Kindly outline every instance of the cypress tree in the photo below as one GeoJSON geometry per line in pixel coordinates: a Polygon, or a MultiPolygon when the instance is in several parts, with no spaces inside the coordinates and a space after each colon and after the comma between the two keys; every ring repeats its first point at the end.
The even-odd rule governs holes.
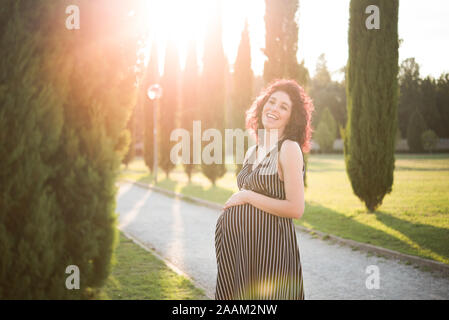
{"type": "Polygon", "coordinates": [[[64,293],[65,268],[59,264],[63,253],[63,245],[57,241],[61,235],[58,223],[59,208],[51,183],[54,174],[52,159],[56,154],[63,124],[63,100],[58,94],[54,84],[50,79],[48,69],[48,60],[59,65],[60,61],[55,51],[49,49],[48,20],[51,5],[44,2],[4,0],[0,12],[0,212],[0,299],[41,299],[61,297],[64,293]]]}
{"type": "MultiPolygon", "coordinates": [[[[125,152],[126,135],[124,130],[133,101],[135,78],[131,68],[135,62],[136,38],[123,36],[122,32],[129,29],[113,15],[123,13],[107,1],[77,1],[82,17],[80,30],[68,31],[61,16],[71,1],[64,1],[50,4],[44,1],[9,0],[0,8],[1,76],[1,95],[0,123],[3,129],[0,134],[1,155],[0,188],[0,298],[41,299],[87,298],[95,296],[109,274],[112,262],[116,232],[115,225],[115,182],[122,156],[125,152]],[[67,290],[66,285],[66,267],[76,265],[80,271],[80,290],[67,290]],[[98,16],[102,17],[102,23],[98,25],[98,16]],[[104,13],[105,6],[112,10],[104,13]]],[[[129,13],[120,3],[120,9],[129,13]]]]}
{"type": "Polygon", "coordinates": [[[328,70],[325,55],[321,54],[318,59],[316,64],[316,68],[315,75],[311,83],[311,88],[310,93],[312,98],[313,98],[315,110],[315,115],[312,121],[315,128],[317,125],[320,121],[322,113],[325,108],[330,106],[334,101],[335,96],[332,91],[332,83],[331,76],[328,70]]]}
{"type": "Polygon", "coordinates": [[[125,8],[126,4],[104,0],[92,1],[78,1],[82,19],[80,29],[70,34],[62,34],[55,45],[65,46],[66,50],[62,56],[69,69],[69,78],[67,82],[67,98],[64,105],[64,126],[62,131],[61,142],[54,160],[56,164],[56,175],[52,182],[60,208],[58,229],[63,236],[61,240],[64,247],[63,259],[58,263],[64,268],[69,265],[76,265],[80,271],[80,290],[68,290],[61,284],[69,298],[93,298],[104,284],[111,270],[116,239],[116,219],[115,208],[116,188],[115,183],[122,158],[126,151],[126,126],[136,99],[134,66],[136,61],[137,37],[129,33],[130,28],[126,15],[132,8],[125,8]],[[97,18],[101,16],[101,24],[97,18]]]}
{"type": "Polygon", "coordinates": [[[425,150],[421,138],[423,133],[426,131],[427,127],[424,118],[418,110],[415,111],[410,118],[407,130],[407,142],[411,152],[421,153],[425,150]]]}
{"type": "Polygon", "coordinates": [[[449,123],[449,73],[446,72],[441,75],[437,82],[436,102],[437,108],[441,117],[442,128],[444,128],[444,132],[438,134],[440,137],[449,138],[449,126],[446,125],[449,123]]]}
{"type": "Polygon", "coordinates": [[[305,87],[307,86],[309,78],[308,72],[304,65],[304,60],[300,65],[297,60],[298,40],[298,26],[296,17],[299,6],[299,0],[265,0],[265,24],[266,28],[264,53],[268,59],[264,65],[264,82],[268,83],[277,78],[289,78],[297,80],[299,84],[305,87]]]}
{"type": "Polygon", "coordinates": [[[127,140],[126,144],[128,147],[127,151],[125,155],[122,160],[122,163],[126,165],[127,168],[129,164],[134,158],[135,156],[135,111],[138,109],[136,108],[132,110],[132,115],[129,120],[126,129],[127,127],[127,140]]]}
{"type": "Polygon", "coordinates": [[[160,123],[158,140],[159,152],[159,165],[163,170],[168,178],[170,172],[175,167],[175,163],[171,162],[170,155],[171,150],[176,143],[175,141],[170,141],[170,136],[173,130],[178,126],[177,124],[179,108],[180,80],[181,74],[177,49],[172,41],[169,40],[165,50],[164,69],[164,73],[161,82],[163,93],[161,100],[161,110],[158,114],[158,123],[160,123]]]}
{"type": "Polygon", "coordinates": [[[354,192],[365,204],[369,211],[374,211],[382,202],[385,195],[391,192],[393,181],[395,140],[397,121],[397,101],[398,87],[397,83],[398,65],[398,0],[351,0],[350,7],[349,40],[349,54],[346,79],[347,79],[348,119],[345,135],[344,146],[346,169],[354,192]],[[365,20],[369,17],[365,13],[366,8],[373,4],[379,7],[381,14],[380,29],[366,29],[365,20]]]}
{"type": "MultiPolygon", "coordinates": [[[[235,64],[234,66],[233,83],[233,100],[231,112],[231,119],[230,128],[245,130],[245,124],[246,110],[250,107],[253,96],[253,80],[254,76],[251,67],[251,51],[247,20],[242,33],[235,64]]],[[[245,139],[243,154],[245,154],[248,148],[248,141],[245,139]]],[[[242,167],[242,163],[237,163],[236,174],[238,174],[242,167]]],[[[236,155],[237,150],[234,150],[234,158],[236,155]]]]}
{"type": "Polygon", "coordinates": [[[263,51],[267,59],[264,64],[264,70],[263,75],[265,83],[268,83],[272,80],[278,78],[282,78],[283,74],[283,70],[282,66],[283,60],[283,50],[282,46],[283,32],[283,13],[281,1],[271,0],[265,0],[265,47],[263,51]]]}
{"type": "Polygon", "coordinates": [[[422,97],[420,107],[420,111],[424,118],[425,122],[428,126],[430,130],[431,129],[436,133],[440,135],[444,132],[444,125],[441,120],[442,118],[437,107],[436,102],[437,82],[431,77],[429,76],[421,81],[421,90],[422,97]]]}
{"type": "Polygon", "coordinates": [[[297,17],[299,8],[299,0],[285,0],[283,7],[285,11],[285,16],[284,20],[285,26],[284,28],[285,32],[285,43],[284,48],[285,52],[284,73],[284,77],[286,77],[297,80],[299,84],[305,88],[308,86],[309,78],[309,74],[304,64],[304,60],[299,64],[297,60],[298,42],[298,35],[299,29],[297,21],[297,17]]]}
{"type": "Polygon", "coordinates": [[[143,155],[144,161],[147,167],[151,172],[153,171],[154,157],[154,123],[153,119],[154,115],[154,108],[157,102],[150,100],[147,95],[147,91],[150,86],[158,83],[160,78],[158,66],[158,56],[156,43],[154,40],[151,46],[151,52],[146,71],[144,74],[142,81],[142,85],[139,91],[140,93],[141,105],[143,108],[144,123],[143,130],[144,128],[143,145],[144,146],[143,155]]]}
{"type": "Polygon", "coordinates": [[[181,120],[181,127],[189,131],[190,135],[190,155],[189,164],[184,164],[184,168],[190,183],[192,173],[195,166],[193,163],[193,120],[199,120],[199,116],[198,112],[199,108],[199,96],[198,92],[199,88],[199,69],[197,59],[196,43],[192,40],[189,45],[185,68],[182,81],[182,97],[181,120]]]}
{"type": "Polygon", "coordinates": [[[324,108],[328,107],[331,113],[338,125],[344,127],[346,123],[346,90],[344,81],[342,82],[332,81],[330,73],[328,69],[325,54],[321,54],[318,59],[316,65],[316,72],[311,82],[310,95],[314,102],[315,112],[312,122],[312,126],[316,128],[318,123],[320,122],[321,116],[324,108]]]}
{"type": "Polygon", "coordinates": [[[401,131],[403,137],[407,137],[407,128],[411,115],[420,107],[422,100],[421,90],[420,67],[414,58],[408,58],[401,63],[399,71],[399,79],[400,93],[398,107],[398,125],[401,131]]]}
{"type": "Polygon", "coordinates": [[[223,176],[226,171],[225,163],[224,136],[225,100],[225,64],[226,64],[222,42],[221,12],[220,11],[219,3],[216,3],[211,11],[206,32],[203,59],[203,71],[201,81],[201,100],[202,128],[203,134],[208,129],[218,130],[220,136],[212,136],[209,141],[202,141],[202,153],[210,155],[213,160],[219,159],[210,163],[206,163],[203,156],[201,168],[204,175],[215,185],[216,180],[223,176]],[[211,149],[212,145],[219,146],[211,149]],[[221,148],[220,142],[215,139],[221,139],[221,148]]]}

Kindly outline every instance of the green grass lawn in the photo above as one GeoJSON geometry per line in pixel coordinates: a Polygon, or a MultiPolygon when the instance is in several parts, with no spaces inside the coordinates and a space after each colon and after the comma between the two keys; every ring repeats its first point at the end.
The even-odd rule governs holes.
{"type": "MultiPolygon", "coordinates": [[[[405,253],[449,263],[449,154],[421,155],[410,155],[400,154],[396,155],[393,191],[385,197],[383,203],[375,213],[368,213],[362,202],[354,195],[345,170],[343,155],[310,155],[308,160],[307,187],[305,192],[306,208],[303,217],[299,220],[293,220],[299,225],[361,242],[368,243],[405,253]]],[[[181,166],[177,166],[168,179],[162,171],[158,176],[158,186],[163,188],[223,204],[232,194],[238,190],[232,164],[228,166],[228,173],[213,186],[199,171],[194,174],[190,183],[181,166]]],[[[142,160],[138,158],[129,165],[128,170],[124,166],[119,177],[142,182],[151,183],[152,179],[142,160]]]]}
{"type": "Polygon", "coordinates": [[[165,263],[120,233],[120,241],[116,250],[116,261],[111,274],[106,284],[103,288],[100,297],[103,299],[127,299],[164,300],[168,299],[173,300],[201,300],[208,299],[202,290],[197,288],[186,278],[177,274],[167,267],[165,263]]]}

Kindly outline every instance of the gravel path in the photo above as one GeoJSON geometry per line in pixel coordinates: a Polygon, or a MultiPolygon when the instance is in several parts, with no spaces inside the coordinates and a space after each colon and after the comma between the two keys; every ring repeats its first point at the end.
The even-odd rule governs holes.
{"type": "MultiPolygon", "coordinates": [[[[359,251],[355,251],[348,247],[315,238],[308,234],[296,231],[303,268],[305,294],[308,299],[449,299],[449,279],[434,273],[423,271],[411,265],[407,265],[396,260],[382,258],[359,251]],[[373,280],[378,273],[379,282],[373,280]]],[[[219,215],[218,211],[166,196],[151,190],[127,183],[121,183],[117,199],[117,211],[119,215],[119,228],[154,250],[192,278],[196,283],[205,288],[208,296],[213,298],[214,294],[217,269],[216,265],[214,241],[216,221],[219,215]]]]}

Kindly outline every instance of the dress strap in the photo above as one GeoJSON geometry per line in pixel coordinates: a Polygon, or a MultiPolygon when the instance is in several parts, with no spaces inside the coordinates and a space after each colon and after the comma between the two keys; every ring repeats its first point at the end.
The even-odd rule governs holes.
{"type": "Polygon", "coordinates": [[[287,138],[283,138],[281,139],[277,142],[278,144],[278,150],[279,152],[283,143],[287,138]]]}

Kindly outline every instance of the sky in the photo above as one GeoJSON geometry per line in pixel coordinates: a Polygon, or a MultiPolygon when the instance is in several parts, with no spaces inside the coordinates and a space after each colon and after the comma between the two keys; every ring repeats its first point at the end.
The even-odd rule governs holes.
{"type": "MultiPolygon", "coordinates": [[[[399,38],[403,40],[399,50],[399,62],[414,56],[421,67],[421,76],[431,75],[437,78],[443,72],[449,72],[449,0],[399,0],[399,22],[398,26],[399,38]]],[[[326,53],[329,71],[336,71],[345,65],[348,57],[347,37],[349,16],[349,0],[300,0],[299,41],[298,59],[305,59],[305,65],[313,75],[315,68],[316,60],[321,53],[326,53]]]]}
{"type": "MultiPolygon", "coordinates": [[[[399,52],[399,62],[414,56],[421,68],[421,76],[439,77],[442,72],[449,72],[449,0],[401,0],[399,7],[399,38],[403,40],[399,52]]],[[[299,0],[300,6],[299,10],[298,61],[304,61],[311,75],[314,76],[316,61],[320,54],[325,53],[328,67],[334,80],[341,80],[343,75],[339,70],[346,64],[348,53],[347,37],[349,17],[349,0],[299,0]]],[[[161,65],[162,66],[164,42],[170,32],[178,44],[182,67],[185,61],[187,42],[191,37],[198,41],[199,57],[201,61],[202,41],[206,25],[205,18],[209,13],[211,0],[148,0],[147,4],[151,13],[148,21],[153,24],[151,37],[157,40],[161,65]]],[[[252,65],[255,75],[262,75],[265,57],[261,51],[265,42],[265,26],[264,19],[265,9],[264,0],[222,0],[223,46],[231,67],[235,60],[245,19],[248,19],[251,44],[252,65]]]]}

